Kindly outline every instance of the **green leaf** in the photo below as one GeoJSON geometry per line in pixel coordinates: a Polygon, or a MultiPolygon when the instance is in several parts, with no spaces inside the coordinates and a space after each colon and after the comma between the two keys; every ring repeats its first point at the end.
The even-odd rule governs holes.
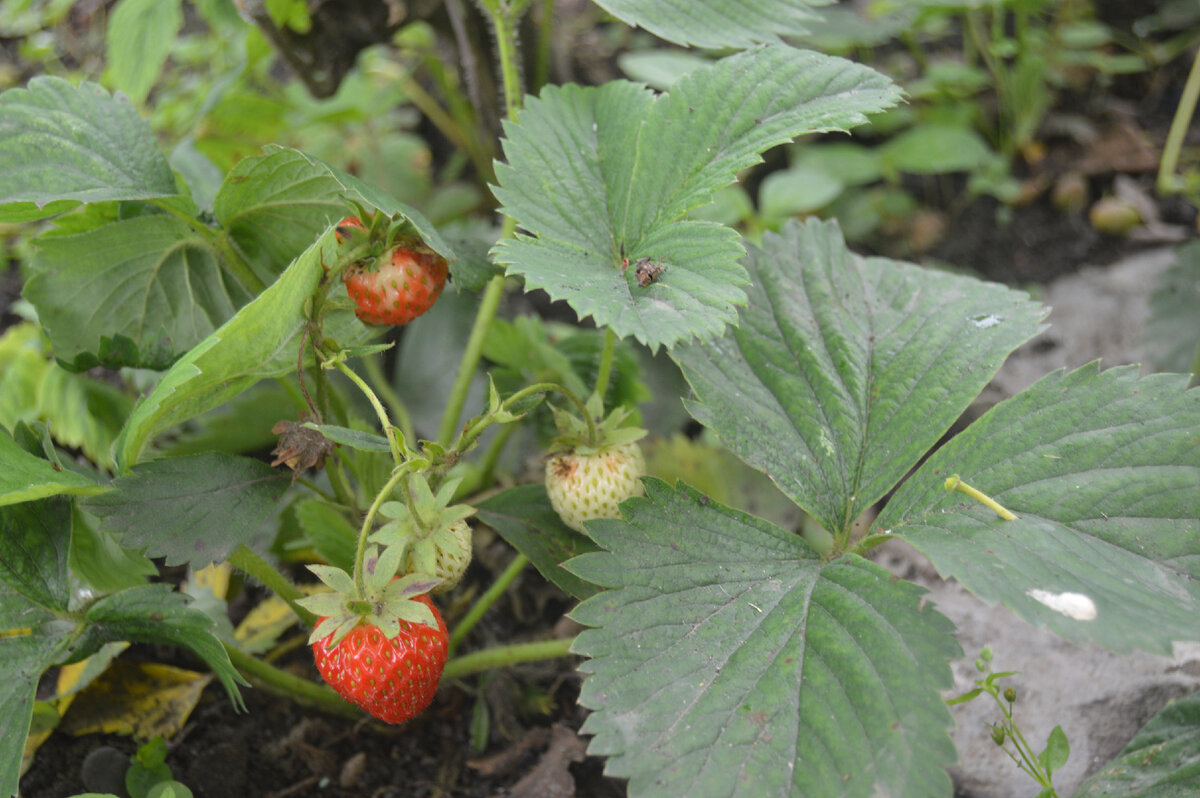
{"type": "Polygon", "coordinates": [[[348,207],[343,199],[344,189],[329,173],[328,168],[313,162],[308,156],[294,150],[272,148],[266,155],[242,159],[224,180],[214,199],[213,208],[216,219],[234,240],[244,257],[253,264],[260,275],[270,282],[290,262],[313,243],[329,226],[347,215],[348,207]]]}
{"type": "Polygon", "coordinates": [[[534,484],[516,487],[496,494],[477,505],[479,519],[494,529],[511,545],[527,557],[545,578],[575,598],[582,599],[595,594],[598,587],[561,568],[561,564],[575,555],[596,551],[597,547],[586,537],[565,526],[550,504],[543,485],[534,484]]]}
{"type": "Polygon", "coordinates": [[[109,70],[114,83],[136,104],[142,104],[157,80],[183,22],[180,0],[120,0],[112,10],[106,32],[106,42],[109,70]]]}
{"type": "Polygon", "coordinates": [[[353,567],[359,530],[347,519],[339,507],[317,499],[308,499],[297,504],[295,510],[297,519],[304,533],[312,544],[314,549],[332,565],[345,571],[351,571],[353,567]]]}
{"type": "Polygon", "coordinates": [[[1062,768],[1068,760],[1070,751],[1069,742],[1060,725],[1055,727],[1048,736],[1046,747],[1037,757],[1038,762],[1049,775],[1062,768]]]}
{"type": "Polygon", "coordinates": [[[226,690],[236,708],[245,709],[236,684],[247,684],[233,667],[222,645],[214,633],[215,623],[204,613],[187,606],[188,597],[173,591],[170,585],[157,583],[132,588],[101,598],[88,608],[85,618],[104,639],[175,645],[190,649],[209,666],[226,690]]]}
{"type": "Polygon", "coordinates": [[[1044,626],[1075,643],[1096,642],[1118,653],[1137,648],[1154,653],[1169,654],[1172,640],[1200,640],[1200,425],[1200,392],[1188,389],[1186,376],[1158,374],[1139,380],[1136,365],[1101,372],[1095,362],[1070,373],[1053,372],[1022,393],[999,404],[934,454],[898,491],[875,522],[875,528],[901,535],[927,555],[945,578],[954,578],[986,602],[1000,602],[1034,625],[1044,626]],[[1019,516],[1010,522],[960,493],[946,493],[943,483],[953,473],[1019,516]]]}
{"type": "Polygon", "coordinates": [[[790,169],[772,172],[763,180],[759,195],[759,210],[765,219],[779,219],[794,215],[814,212],[836,199],[844,189],[842,182],[823,169],[799,166],[790,169]]]}
{"type": "Polygon", "coordinates": [[[1186,798],[1200,793],[1200,692],[1194,692],[1188,696],[1169,703],[1147,723],[1111,763],[1085,781],[1075,793],[1075,798],[1186,798]]]}
{"type": "Polygon", "coordinates": [[[966,126],[930,123],[913,127],[892,138],[880,148],[878,154],[885,169],[916,174],[939,174],[980,169],[987,165],[994,156],[987,144],[976,132],[966,126]]]}
{"type": "MultiPolygon", "coordinates": [[[[152,434],[217,407],[262,379],[280,376],[295,371],[299,344],[305,324],[304,305],[324,274],[322,252],[327,263],[335,259],[332,227],[288,267],[278,280],[180,359],[165,373],[152,392],[137,403],[114,447],[120,467],[126,470],[138,461],[152,434]]],[[[347,346],[365,340],[374,335],[347,310],[331,313],[326,320],[326,334],[347,346]]]]}
{"type": "Polygon", "coordinates": [[[69,591],[67,573],[71,524],[70,503],[63,499],[48,499],[0,508],[0,582],[35,605],[51,610],[67,611],[69,591]]]}
{"type": "Polygon", "coordinates": [[[60,658],[70,642],[70,629],[54,623],[54,613],[32,603],[0,580],[0,662],[4,662],[3,677],[0,681],[0,705],[5,709],[0,715],[0,796],[16,795],[26,737],[30,729],[37,686],[44,671],[60,658]]]}
{"type": "Polygon", "coordinates": [[[100,594],[113,592],[145,583],[148,577],[157,576],[158,570],[154,563],[142,554],[122,548],[111,535],[94,528],[87,517],[77,507],[74,513],[69,563],[72,573],[90,586],[95,593],[100,594]]]}
{"type": "Polygon", "coordinates": [[[778,42],[782,37],[802,35],[807,32],[807,23],[820,20],[820,16],[811,9],[828,4],[829,0],[695,0],[682,4],[668,0],[597,0],[597,4],[626,23],[643,28],[663,39],[681,45],[705,48],[743,48],[759,42],[778,42]]]}
{"type": "Polygon", "coordinates": [[[19,446],[5,430],[0,429],[0,506],[9,505],[62,494],[92,495],[104,492],[107,488],[73,472],[64,470],[44,459],[29,453],[19,446]]]}
{"type": "Polygon", "coordinates": [[[335,425],[319,424],[309,422],[302,425],[319,432],[330,441],[363,451],[376,452],[390,452],[390,446],[386,438],[376,434],[335,425]]]}
{"type": "Polygon", "coordinates": [[[1155,365],[1159,370],[1185,373],[1200,370],[1200,319],[1195,312],[1200,299],[1200,241],[1193,241],[1176,249],[1176,262],[1159,277],[1156,289],[1150,300],[1151,316],[1146,326],[1146,346],[1155,365]]]}
{"type": "Polygon", "coordinates": [[[759,162],[761,151],[805,133],[844,129],[865,122],[865,115],[898,102],[899,91],[885,76],[847,61],[782,46],[766,46],[696,69],[659,96],[633,83],[611,82],[599,88],[550,87],[529,101],[519,123],[505,125],[507,164],[498,164],[496,194],[508,212],[527,233],[498,243],[493,257],[524,278],[528,289],[540,288],[623,337],[632,335],[653,349],[690,338],[714,336],[735,319],[734,306],[744,302],[745,271],[737,262],[743,251],[735,231],[717,224],[684,219],[686,213],[711,201],[714,191],[733,182],[738,171],[759,162]],[[632,263],[643,256],[667,268],[656,282],[642,288],[633,268],[622,268],[622,253],[632,263]]]}
{"type": "Polygon", "coordinates": [[[593,709],[582,730],[593,735],[588,753],[610,756],[605,772],[630,779],[630,796],[888,796],[922,798],[951,794],[951,783],[943,768],[956,758],[947,731],[952,719],[937,692],[952,683],[946,660],[962,655],[950,622],[930,606],[921,606],[923,590],[858,557],[846,556],[827,564],[799,538],[752,516],[727,508],[688,488],[672,489],[657,479],[647,479],[647,499],[632,499],[622,507],[629,521],[603,520],[589,523],[589,533],[608,552],[584,555],[568,563],[572,573],[612,589],[584,601],[571,616],[592,628],[580,634],[572,650],[591,658],[579,668],[587,673],[579,703],[593,709]]]}
{"type": "Polygon", "coordinates": [[[251,297],[241,285],[227,276],[207,242],[181,220],[165,215],[148,215],[115,222],[84,233],[40,238],[24,294],[36,307],[58,360],[73,370],[82,371],[100,364],[111,369],[126,366],[164,369],[232,316],[251,297]]]}
{"type": "Polygon", "coordinates": [[[168,565],[190,563],[197,568],[226,559],[235,548],[252,540],[268,517],[276,510],[278,501],[290,483],[286,475],[259,461],[215,453],[160,459],[134,467],[131,474],[113,479],[113,491],[89,500],[84,507],[101,519],[101,529],[116,534],[123,546],[144,548],[150,557],[164,557],[168,565]]]}
{"type": "Polygon", "coordinates": [[[675,50],[660,50],[656,49],[622,53],[617,60],[621,69],[631,80],[645,84],[651,88],[661,91],[665,91],[680,78],[699,67],[709,64],[711,59],[694,53],[675,50]]]}
{"type": "Polygon", "coordinates": [[[752,276],[749,305],[741,314],[740,325],[717,342],[680,347],[671,352],[696,395],[688,410],[744,461],[768,474],[780,489],[832,533],[840,532],[896,485],[985,387],[1010,351],[1038,332],[1045,311],[1023,294],[1001,286],[879,258],[862,259],[847,251],[836,223],[814,221],[787,224],[780,235],[766,234],[761,249],[753,248],[746,262],[752,276]]]}
{"type": "Polygon", "coordinates": [[[61,212],[80,202],[166,197],[178,194],[174,177],[147,123],[140,118],[130,103],[89,82],[76,87],[57,77],[36,77],[25,87],[0,93],[0,163],[7,165],[0,175],[0,221],[14,222],[43,218],[61,212]]]}

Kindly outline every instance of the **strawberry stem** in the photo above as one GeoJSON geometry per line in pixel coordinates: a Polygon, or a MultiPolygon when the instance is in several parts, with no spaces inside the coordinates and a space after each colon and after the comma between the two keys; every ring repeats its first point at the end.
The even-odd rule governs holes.
{"type": "Polygon", "coordinates": [[[399,465],[393,472],[388,481],[376,496],[365,517],[358,538],[354,564],[353,579],[358,598],[364,597],[366,593],[366,589],[364,577],[364,562],[368,538],[376,516],[380,508],[394,490],[408,475],[409,469],[399,465]]]}
{"type": "MultiPolygon", "coordinates": [[[[536,393],[558,392],[574,405],[577,411],[587,424],[589,441],[594,443],[597,433],[594,420],[581,399],[569,389],[557,383],[538,383],[525,387],[511,395],[500,404],[500,410],[505,411],[522,399],[536,393]]],[[[485,416],[463,431],[453,445],[452,450],[460,452],[465,451],[485,429],[494,422],[491,417],[485,416]]]]}
{"type": "Polygon", "coordinates": [[[961,481],[959,475],[955,474],[945,480],[945,489],[949,492],[957,491],[966,495],[986,506],[1006,521],[1016,520],[1017,516],[990,497],[966,483],[961,481]]]}
{"type": "Polygon", "coordinates": [[[404,462],[404,455],[396,435],[396,427],[391,423],[386,411],[375,393],[367,383],[360,377],[339,357],[335,355],[333,359],[333,365],[353,382],[364,394],[370,402],[376,413],[389,445],[394,463],[398,466],[404,462]]]}
{"type": "Polygon", "coordinates": [[[524,554],[518,553],[505,570],[471,608],[449,635],[448,646],[448,655],[452,656],[463,639],[531,561],[524,554]]]}
{"type": "Polygon", "coordinates": [[[293,675],[247,654],[228,643],[223,643],[225,649],[232,663],[252,685],[272,693],[289,698],[302,705],[337,716],[355,719],[361,718],[364,714],[357,707],[341,698],[332,688],[293,675]]]}
{"type": "Polygon", "coordinates": [[[601,399],[601,407],[609,385],[617,337],[611,328],[606,328],[605,339],[601,353],[594,394],[601,399]]]}
{"type": "MultiPolygon", "coordinates": [[[[482,349],[504,292],[505,280],[504,275],[496,275],[488,284],[484,291],[471,333],[461,359],[455,382],[447,399],[447,404],[440,424],[437,441],[444,446],[448,446],[457,428],[472,380],[482,355],[482,349]]],[[[501,237],[509,237],[515,229],[515,222],[506,216],[504,229],[508,234],[501,237]]]]}
{"type": "Polygon", "coordinates": [[[450,660],[446,665],[442,674],[442,681],[462,677],[489,669],[509,666],[521,663],[559,658],[569,655],[575,638],[558,638],[548,640],[502,646],[481,650],[450,660]]]}
{"type": "Polygon", "coordinates": [[[231,565],[261,583],[285,601],[302,621],[311,628],[316,624],[317,619],[315,615],[295,602],[304,596],[286,577],[257,554],[244,545],[240,545],[230,554],[229,561],[231,565]]]}

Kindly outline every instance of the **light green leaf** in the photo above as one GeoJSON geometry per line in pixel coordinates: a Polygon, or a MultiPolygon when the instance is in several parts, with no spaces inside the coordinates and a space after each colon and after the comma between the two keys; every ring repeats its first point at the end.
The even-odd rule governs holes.
{"type": "Polygon", "coordinates": [[[561,567],[562,563],[576,555],[597,550],[595,544],[585,536],[565,526],[551,505],[543,485],[534,484],[516,487],[494,495],[477,505],[479,519],[497,531],[505,541],[527,557],[545,578],[573,597],[583,599],[595,594],[598,588],[561,567]]]}
{"type": "Polygon", "coordinates": [[[25,88],[12,89],[0,95],[0,162],[6,165],[0,176],[0,221],[21,221],[42,218],[63,211],[80,202],[163,197],[177,195],[175,179],[149,128],[128,101],[112,96],[95,84],[83,83],[78,89],[59,77],[37,77],[25,88]]]}
{"type": "Polygon", "coordinates": [[[100,364],[110,368],[129,366],[164,369],[232,316],[251,296],[224,272],[207,242],[181,220],[165,215],[149,215],[119,221],[79,234],[41,238],[31,267],[33,273],[24,294],[35,306],[58,359],[77,372],[100,364]]]}
{"type": "Polygon", "coordinates": [[[760,187],[759,200],[760,212],[765,219],[779,219],[794,215],[812,213],[836,199],[845,187],[842,182],[823,169],[799,166],[773,172],[766,177],[760,187]]]}
{"type": "Polygon", "coordinates": [[[671,352],[696,395],[688,410],[742,460],[768,474],[780,489],[832,533],[840,532],[899,482],[988,383],[1010,351],[1038,332],[1045,311],[1022,293],[972,279],[889,260],[860,258],[848,252],[835,222],[788,223],[780,235],[768,234],[746,261],[753,277],[749,305],[741,314],[740,326],[717,341],[680,347],[671,352]]]}
{"type": "Polygon", "coordinates": [[[1025,619],[1077,643],[1095,642],[1120,653],[1135,648],[1167,655],[1173,640],[1200,640],[1200,452],[1200,391],[1186,391],[1187,377],[1163,374],[1138,379],[1138,367],[1117,367],[1101,373],[1096,363],[1070,373],[1054,372],[1020,394],[1000,404],[936,452],[892,497],[874,526],[903,536],[929,557],[943,576],[955,579],[986,602],[1001,602],[1025,619]],[[964,495],[945,491],[943,481],[953,473],[1018,516],[1008,522],[964,495]]]}
{"type": "Polygon", "coordinates": [[[111,492],[90,499],[83,508],[100,518],[102,530],[116,534],[123,546],[145,548],[150,557],[164,557],[168,566],[189,563],[198,568],[226,559],[237,546],[249,543],[276,508],[279,499],[290,483],[286,475],[257,460],[213,452],[191,456],[158,459],[134,467],[129,475],[114,478],[111,492]]]}
{"type": "Polygon", "coordinates": [[[180,0],[120,0],[112,10],[106,32],[107,55],[110,74],[116,86],[136,104],[142,104],[156,81],[175,42],[175,38],[183,22],[180,0]]]}
{"type": "Polygon", "coordinates": [[[590,658],[579,702],[593,710],[582,731],[594,735],[588,752],[610,757],[605,772],[630,779],[629,795],[697,798],[739,796],[950,796],[951,783],[943,768],[955,759],[947,731],[952,719],[937,692],[951,683],[947,660],[960,655],[951,623],[931,606],[922,606],[922,588],[892,578],[880,567],[851,555],[826,563],[799,538],[761,520],[720,505],[685,487],[673,490],[660,480],[648,479],[646,499],[630,499],[622,508],[629,522],[606,520],[589,523],[589,533],[607,552],[580,556],[567,565],[580,577],[612,589],[584,601],[571,616],[594,629],[581,633],[572,650],[590,658]]]}
{"type": "Polygon", "coordinates": [[[778,42],[782,37],[802,35],[807,32],[806,23],[819,20],[819,15],[812,8],[828,4],[831,0],[692,0],[683,4],[669,0],[597,0],[597,4],[629,25],[641,27],[668,41],[681,45],[708,48],[743,48],[759,42],[778,42]]]}
{"type": "Polygon", "coordinates": [[[1047,774],[1052,774],[1063,767],[1069,759],[1070,749],[1068,739],[1060,726],[1055,726],[1049,735],[1044,749],[1037,757],[1039,764],[1043,767],[1047,774]]]}
{"type": "Polygon", "coordinates": [[[680,78],[695,69],[710,64],[712,59],[694,53],[675,50],[656,50],[626,52],[618,56],[618,63],[621,69],[631,80],[645,84],[651,88],[661,91],[665,91],[680,78]]]}
{"type": "Polygon", "coordinates": [[[967,126],[930,123],[913,127],[892,138],[879,149],[878,153],[883,165],[891,170],[916,174],[940,174],[979,169],[985,167],[995,156],[984,140],[967,126]]]}
{"type": "Polygon", "coordinates": [[[107,488],[73,472],[57,468],[50,462],[27,452],[16,443],[6,430],[0,429],[0,506],[9,505],[62,494],[91,495],[104,492],[107,488]]]}
{"type": "Polygon", "coordinates": [[[233,667],[225,650],[214,633],[215,623],[204,613],[187,606],[188,598],[166,584],[156,583],[132,588],[101,598],[88,608],[85,618],[102,639],[174,645],[189,649],[209,666],[224,687],[235,707],[245,710],[237,685],[247,683],[233,667]]]}
{"type": "Polygon", "coordinates": [[[1147,723],[1111,763],[1085,781],[1075,793],[1075,798],[1186,798],[1200,794],[1200,692],[1194,692],[1188,696],[1169,703],[1147,723]]]}
{"type": "MultiPolygon", "coordinates": [[[[250,387],[260,379],[281,376],[295,370],[301,335],[306,322],[303,307],[324,273],[322,251],[327,263],[335,259],[332,227],[289,266],[279,279],[211,335],[204,339],[172,366],[153,390],[136,405],[115,445],[119,467],[126,469],[137,463],[152,434],[216,407],[250,387]]],[[[326,318],[326,334],[347,345],[363,341],[374,335],[348,311],[338,311],[326,318]]]]}
{"type": "Polygon", "coordinates": [[[113,592],[145,583],[148,577],[158,576],[157,567],[148,557],[120,546],[111,535],[93,528],[93,522],[76,507],[74,513],[69,563],[72,573],[92,588],[94,593],[100,594],[113,592]]]}
{"type": "Polygon", "coordinates": [[[1146,326],[1146,345],[1153,363],[1161,370],[1185,373],[1200,370],[1200,315],[1196,312],[1200,304],[1200,241],[1193,241],[1176,249],[1176,262],[1161,275],[1150,303],[1151,316],[1146,326]]]}
{"type": "Polygon", "coordinates": [[[843,60],[781,46],[765,46],[695,69],[660,97],[633,83],[611,82],[599,88],[551,87],[529,100],[519,123],[505,125],[507,164],[498,164],[496,196],[527,234],[498,243],[493,257],[524,278],[528,288],[543,288],[555,299],[565,299],[580,317],[591,316],[621,336],[633,336],[653,349],[690,338],[714,336],[735,319],[734,306],[744,301],[745,270],[736,262],[743,250],[735,232],[718,224],[683,219],[687,211],[708,204],[716,190],[733,182],[738,171],[759,162],[759,152],[805,133],[844,129],[865,122],[865,114],[894,105],[900,91],[883,75],[843,60]],[[643,256],[667,269],[647,287],[639,286],[635,268],[622,268],[622,253],[632,264],[643,256]]]}

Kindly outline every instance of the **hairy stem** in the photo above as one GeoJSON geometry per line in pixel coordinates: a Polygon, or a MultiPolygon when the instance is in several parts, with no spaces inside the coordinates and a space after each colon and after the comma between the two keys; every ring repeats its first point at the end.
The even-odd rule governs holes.
{"type": "Polygon", "coordinates": [[[957,491],[966,495],[986,506],[1006,521],[1016,520],[1017,516],[990,497],[973,487],[962,481],[956,473],[945,480],[945,489],[949,492],[957,491]]]}
{"type": "Polygon", "coordinates": [[[229,561],[233,567],[245,573],[261,583],[285,601],[302,622],[311,628],[316,624],[316,616],[295,602],[304,596],[286,577],[262,558],[244,545],[240,545],[230,554],[229,561]]]}
{"type": "Polygon", "coordinates": [[[446,665],[442,675],[443,680],[459,678],[485,670],[527,662],[559,658],[569,655],[574,638],[562,638],[550,640],[496,647],[475,652],[450,660],[446,665]]]}
{"type": "Polygon", "coordinates": [[[354,719],[364,716],[360,709],[344,700],[331,688],[294,675],[253,657],[226,643],[224,647],[232,663],[253,686],[293,700],[300,704],[332,715],[354,719]]]}
{"type": "Polygon", "coordinates": [[[449,639],[449,654],[452,656],[461,642],[482,617],[492,606],[530,562],[524,554],[518,553],[505,570],[471,608],[450,634],[449,639]]]}
{"type": "Polygon", "coordinates": [[[496,275],[488,284],[484,291],[471,333],[461,359],[455,382],[448,397],[446,406],[439,429],[437,441],[447,447],[454,437],[474,374],[481,358],[483,345],[495,316],[504,291],[505,279],[503,275],[496,275]]]}

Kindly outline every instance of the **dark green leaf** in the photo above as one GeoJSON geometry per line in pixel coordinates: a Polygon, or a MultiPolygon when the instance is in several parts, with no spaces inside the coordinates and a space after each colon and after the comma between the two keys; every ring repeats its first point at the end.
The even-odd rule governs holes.
{"type": "Polygon", "coordinates": [[[225,273],[208,244],[183,221],[167,215],[148,215],[111,223],[84,233],[40,239],[24,294],[36,307],[58,360],[77,372],[100,364],[110,368],[129,366],[164,369],[231,317],[251,296],[225,273]]]}
{"type": "Polygon", "coordinates": [[[106,32],[106,39],[109,70],[116,86],[137,104],[143,103],[158,77],[175,41],[176,36],[183,22],[180,0],[120,0],[112,10],[106,32]]]}
{"type": "Polygon", "coordinates": [[[630,779],[630,796],[886,796],[921,798],[950,795],[951,783],[943,768],[955,759],[948,731],[952,719],[937,692],[952,683],[946,659],[961,656],[950,622],[930,606],[922,606],[922,590],[852,555],[826,563],[799,538],[751,516],[726,508],[687,488],[674,489],[649,478],[646,499],[632,499],[622,507],[629,521],[602,520],[589,523],[589,533],[607,552],[580,556],[568,564],[572,573],[612,589],[584,601],[571,615],[594,629],[581,633],[572,650],[589,657],[580,703],[593,709],[582,730],[593,735],[588,752],[608,756],[607,773],[630,779]]]}
{"type": "Polygon", "coordinates": [[[827,4],[830,0],[691,0],[684,4],[667,0],[597,0],[597,4],[628,24],[641,27],[668,41],[681,45],[705,48],[743,48],[758,42],[778,42],[782,37],[802,35],[807,32],[807,23],[820,20],[819,14],[811,9],[827,4]]]}
{"type": "Polygon", "coordinates": [[[3,677],[0,681],[0,705],[5,708],[0,714],[0,796],[16,795],[26,737],[29,732],[37,686],[44,671],[60,658],[70,641],[69,628],[53,623],[55,616],[51,611],[30,602],[0,579],[0,660],[3,664],[3,677]]]}
{"type": "Polygon", "coordinates": [[[684,346],[671,351],[696,395],[688,409],[741,459],[771,476],[780,489],[834,534],[847,529],[857,517],[898,483],[984,388],[1010,352],[1037,332],[1045,311],[1023,294],[992,284],[883,259],[861,259],[848,251],[835,223],[789,223],[779,235],[765,235],[762,249],[753,248],[746,263],[753,277],[749,305],[742,313],[739,327],[715,342],[684,346]]]}
{"type": "Polygon", "coordinates": [[[148,556],[165,558],[168,565],[190,563],[197,568],[226,559],[235,548],[252,540],[268,517],[277,509],[277,502],[290,483],[286,475],[259,461],[214,452],[184,457],[162,458],[134,467],[131,474],[114,479],[111,492],[91,499],[84,507],[101,519],[102,529],[116,534],[125,547],[144,547],[148,556]]]}
{"type": "Polygon", "coordinates": [[[158,572],[155,564],[143,555],[120,546],[110,534],[97,530],[77,508],[74,515],[70,555],[70,566],[73,573],[91,587],[94,593],[103,594],[142,584],[151,576],[156,576],[158,572]]]}
{"type": "Polygon", "coordinates": [[[926,554],[944,577],[956,579],[986,602],[1001,602],[1025,619],[1077,643],[1096,642],[1119,653],[1134,648],[1167,654],[1173,640],[1200,640],[1200,450],[1200,391],[1186,389],[1186,376],[1154,375],[1139,380],[1137,366],[1100,371],[1096,363],[1070,373],[1054,372],[1020,394],[1001,403],[936,452],[896,493],[875,523],[876,528],[902,535],[926,554]],[[954,474],[1019,516],[1007,522],[969,497],[944,490],[944,479],[954,474]]]}
{"type": "MultiPolygon", "coordinates": [[[[285,270],[278,280],[170,367],[153,390],[136,405],[114,447],[120,468],[127,469],[137,462],[153,434],[222,404],[263,379],[295,372],[298,350],[306,322],[303,308],[324,274],[322,252],[327,263],[335,259],[332,227],[285,270]]],[[[349,310],[333,312],[326,318],[325,333],[345,345],[358,344],[376,335],[355,318],[349,310]]]]}
{"type": "Polygon", "coordinates": [[[71,505],[66,499],[48,499],[0,507],[0,582],[33,604],[51,610],[65,611],[68,607],[69,591],[67,568],[71,530],[71,505]]]}
{"type": "Polygon", "coordinates": [[[245,709],[236,684],[247,684],[233,667],[221,643],[214,634],[215,624],[206,614],[186,606],[188,599],[165,584],[149,584],[132,588],[101,598],[89,607],[85,617],[105,639],[175,645],[190,649],[209,666],[225,688],[235,706],[245,709]]]}
{"type": "Polygon", "coordinates": [[[330,441],[363,451],[382,452],[390,452],[390,446],[387,439],[376,434],[335,425],[317,424],[309,422],[303,425],[319,432],[330,441]]]}
{"type": "Polygon", "coordinates": [[[301,502],[295,506],[296,516],[301,528],[315,550],[331,565],[346,571],[352,571],[353,567],[359,529],[352,524],[339,507],[317,499],[310,499],[301,502]]]}
{"type": "Polygon", "coordinates": [[[633,335],[652,349],[691,338],[713,336],[735,320],[734,306],[744,302],[745,270],[736,262],[743,252],[736,232],[720,225],[684,219],[686,212],[709,203],[714,191],[733,182],[738,171],[759,162],[759,152],[805,133],[844,129],[865,122],[865,114],[891,106],[900,98],[897,87],[879,73],[846,61],[783,46],[767,46],[729,57],[692,71],[660,97],[633,83],[611,82],[599,88],[551,87],[529,100],[519,123],[505,125],[507,164],[498,164],[496,196],[527,234],[500,242],[493,250],[494,259],[525,278],[527,287],[545,289],[553,299],[565,299],[580,317],[593,316],[598,326],[608,326],[621,337],[633,335]],[[642,257],[666,268],[655,282],[642,287],[632,266],[642,257]]]}
{"type": "Polygon", "coordinates": [[[348,207],[342,198],[345,189],[329,174],[328,168],[316,163],[299,151],[273,148],[268,154],[244,159],[238,163],[226,178],[214,200],[214,214],[261,276],[270,283],[294,258],[309,247],[329,226],[347,215],[348,207]]]}
{"type": "Polygon", "coordinates": [[[1145,725],[1122,751],[1115,760],[1085,781],[1075,793],[1075,798],[1190,798],[1200,793],[1200,691],[1169,703],[1145,725]]]}
{"type": "Polygon", "coordinates": [[[586,537],[565,526],[550,504],[543,485],[525,485],[498,493],[477,505],[478,518],[496,530],[506,541],[529,559],[544,577],[575,598],[586,598],[598,592],[596,586],[561,568],[561,564],[575,555],[596,550],[596,546],[586,537]]]}
{"type": "Polygon", "coordinates": [[[84,83],[77,88],[57,77],[36,77],[27,86],[0,93],[0,162],[6,165],[0,176],[0,207],[0,221],[20,221],[46,217],[82,202],[163,197],[178,194],[174,177],[149,128],[126,99],[111,96],[96,84],[84,83]]]}

